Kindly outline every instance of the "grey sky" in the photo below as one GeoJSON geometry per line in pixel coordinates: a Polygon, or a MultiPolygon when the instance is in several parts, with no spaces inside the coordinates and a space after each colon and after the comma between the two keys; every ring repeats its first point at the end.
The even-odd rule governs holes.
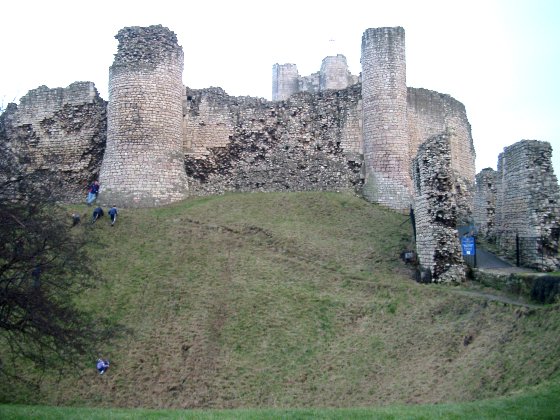
{"type": "Polygon", "coordinates": [[[0,22],[3,31],[2,60],[0,67],[0,102],[7,103],[41,85],[64,87],[77,80],[93,80],[102,97],[107,99],[108,69],[118,46],[114,36],[122,27],[162,24],[176,33],[185,53],[184,83],[193,89],[220,85],[229,95],[245,95],[271,98],[273,63],[295,63],[302,76],[318,71],[323,57],[338,53],[346,55],[352,74],[360,73],[361,36],[368,27],[403,26],[406,32],[407,62],[407,84],[449,94],[465,104],[473,134],[477,156],[477,172],[486,167],[496,168],[498,155],[505,147],[523,139],[546,140],[552,144],[555,175],[560,172],[560,88],[560,3],[554,0],[388,1],[357,0],[333,1],[328,0],[278,1],[211,0],[192,2],[175,0],[143,1],[114,0],[82,1],[42,1],[20,0],[2,4],[0,22]]]}

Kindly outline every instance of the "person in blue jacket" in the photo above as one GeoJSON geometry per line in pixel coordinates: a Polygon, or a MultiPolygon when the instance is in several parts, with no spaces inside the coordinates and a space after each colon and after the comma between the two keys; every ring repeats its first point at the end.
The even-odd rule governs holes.
{"type": "Polygon", "coordinates": [[[88,206],[91,206],[92,204],[96,199],[99,192],[99,190],[100,186],[98,181],[96,179],[90,186],[88,190],[87,202],[88,206]]]}
{"type": "Polygon", "coordinates": [[[108,212],[109,215],[111,220],[111,225],[112,227],[115,223],[117,218],[118,211],[116,207],[116,206],[113,205],[108,212]]]}
{"type": "Polygon", "coordinates": [[[110,364],[109,360],[105,360],[105,359],[100,358],[97,360],[96,367],[96,368],[100,375],[104,374],[107,369],[109,368],[110,364]]]}

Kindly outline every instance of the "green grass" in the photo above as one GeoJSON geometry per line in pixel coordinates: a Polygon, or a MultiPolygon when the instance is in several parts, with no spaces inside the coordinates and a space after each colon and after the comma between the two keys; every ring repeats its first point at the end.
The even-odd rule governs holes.
{"type": "MultiPolygon", "coordinates": [[[[426,419],[445,409],[448,417],[455,409],[478,418],[475,409],[490,413],[506,409],[522,414],[527,403],[517,404],[519,391],[549,382],[556,390],[560,371],[560,313],[558,304],[524,312],[519,307],[455,293],[463,287],[417,284],[399,258],[400,252],[410,247],[411,228],[405,217],[347,194],[321,193],[258,194],[254,193],[192,199],[159,209],[121,210],[115,228],[105,219],[86,229],[100,239],[100,245],[90,248],[107,283],[85,295],[81,304],[130,327],[132,334],[113,343],[99,343],[99,353],[112,360],[111,369],[102,377],[93,369],[68,375],[42,377],[37,391],[15,384],[0,384],[2,402],[50,405],[107,407],[113,417],[116,407],[164,409],[277,409],[281,411],[247,411],[239,415],[294,417],[362,415],[357,407],[412,405],[382,408],[374,415],[403,417],[427,409],[426,419]],[[513,400],[445,405],[514,394],[513,400]],[[287,409],[307,407],[308,411],[292,412],[287,409]],[[418,404],[438,404],[421,409],[418,404]],[[349,413],[334,408],[353,408],[349,413]]],[[[543,391],[551,401],[544,405],[557,407],[557,399],[543,391]]],[[[232,412],[210,412],[210,416],[230,416],[232,412]]]]}
{"type": "Polygon", "coordinates": [[[553,384],[515,396],[479,401],[470,403],[450,404],[432,404],[408,406],[398,405],[387,407],[335,409],[243,409],[221,410],[184,410],[108,409],[54,407],[42,406],[0,405],[0,417],[8,419],[63,419],[67,418],[94,419],[135,419],[139,418],[148,419],[160,418],[173,419],[311,419],[319,418],[324,419],[460,419],[468,418],[485,419],[556,419],[560,410],[560,401],[558,397],[560,390],[560,384],[553,384]]]}

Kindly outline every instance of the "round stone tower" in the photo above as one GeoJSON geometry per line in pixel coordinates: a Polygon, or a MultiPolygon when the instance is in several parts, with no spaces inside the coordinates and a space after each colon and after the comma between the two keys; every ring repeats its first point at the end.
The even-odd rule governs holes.
{"type": "Polygon", "coordinates": [[[364,160],[365,160],[366,176],[363,193],[366,199],[399,210],[408,209],[412,201],[412,184],[410,172],[410,155],[407,128],[407,101],[405,43],[405,33],[402,27],[368,29],[363,33],[361,52],[362,77],[363,122],[364,160]]]}
{"type": "Polygon", "coordinates": [[[182,74],[184,62],[183,51],[174,33],[161,25],[146,27],[128,27],[120,30],[115,37],[119,42],[117,54],[109,71],[109,92],[107,142],[100,174],[101,190],[99,200],[102,204],[126,207],[149,207],[167,204],[184,198],[188,187],[184,165],[184,156],[182,136],[182,99],[183,91],[182,74]]]}

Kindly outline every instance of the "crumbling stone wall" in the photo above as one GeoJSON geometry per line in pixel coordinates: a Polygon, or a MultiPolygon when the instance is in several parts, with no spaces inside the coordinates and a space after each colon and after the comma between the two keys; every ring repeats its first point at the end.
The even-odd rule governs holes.
{"type": "Polygon", "coordinates": [[[470,123],[469,123],[464,105],[460,102],[448,95],[429,90],[408,87],[407,92],[407,117],[409,141],[411,150],[411,156],[415,156],[420,145],[427,139],[435,135],[445,132],[453,133],[449,137],[452,169],[455,175],[455,188],[462,193],[457,196],[458,212],[457,216],[459,224],[468,224],[472,222],[475,173],[475,152],[470,123]]]}
{"type": "Polygon", "coordinates": [[[497,185],[496,181],[497,177],[497,173],[491,168],[486,168],[476,175],[476,181],[474,201],[474,210],[473,214],[474,222],[479,235],[490,238],[493,236],[495,224],[496,205],[497,185]]]}
{"type": "Polygon", "coordinates": [[[515,248],[516,234],[523,240],[520,264],[546,271],[559,268],[558,251],[558,244],[560,232],[560,193],[557,180],[551,162],[552,148],[549,142],[533,140],[523,140],[508,147],[498,156],[496,208],[494,235],[500,247],[513,258],[515,248]]]}
{"type": "Polygon", "coordinates": [[[456,175],[453,169],[451,145],[453,134],[444,133],[432,137],[420,146],[416,157],[413,162],[414,200],[416,227],[416,244],[419,263],[423,281],[442,282],[461,282],[465,280],[465,271],[459,239],[457,234],[458,212],[457,198],[462,194],[456,188],[456,175]]]}
{"type": "Polygon", "coordinates": [[[364,196],[369,201],[379,203],[397,210],[407,210],[412,202],[412,187],[410,169],[411,155],[408,135],[407,112],[406,64],[405,57],[405,34],[402,26],[393,28],[370,28],[365,31],[362,38],[362,79],[363,125],[365,173],[364,196]]]}
{"type": "Polygon", "coordinates": [[[182,47],[178,45],[176,35],[167,28],[158,25],[147,27],[130,27],[120,30],[116,36],[119,42],[118,51],[109,72],[109,98],[107,144],[100,175],[101,188],[99,199],[104,204],[125,207],[136,207],[157,206],[185,198],[188,185],[184,169],[182,101],[183,93],[182,76],[184,57],[182,47]]]}
{"type": "Polygon", "coordinates": [[[20,158],[24,170],[29,173],[40,174],[43,179],[44,187],[49,189],[55,198],[69,202],[78,202],[85,199],[87,184],[98,176],[106,140],[106,102],[101,98],[92,82],[75,82],[67,87],[50,89],[46,85],[30,91],[21,98],[19,106],[11,103],[2,117],[1,141],[6,143],[20,158]]]}
{"type": "Polygon", "coordinates": [[[298,92],[303,92],[316,93],[330,89],[343,89],[359,82],[358,76],[352,75],[348,68],[346,57],[338,53],[336,56],[329,56],[323,59],[320,71],[307,76],[300,76],[296,64],[274,64],[272,75],[272,101],[286,100],[292,95],[298,92]]]}
{"type": "Polygon", "coordinates": [[[361,189],[361,166],[360,87],[356,85],[340,91],[328,91],[315,95],[300,93],[293,95],[286,101],[272,102],[257,98],[243,97],[230,97],[220,89],[187,90],[185,97],[185,165],[192,194],[213,194],[228,191],[287,191],[361,189]]]}

